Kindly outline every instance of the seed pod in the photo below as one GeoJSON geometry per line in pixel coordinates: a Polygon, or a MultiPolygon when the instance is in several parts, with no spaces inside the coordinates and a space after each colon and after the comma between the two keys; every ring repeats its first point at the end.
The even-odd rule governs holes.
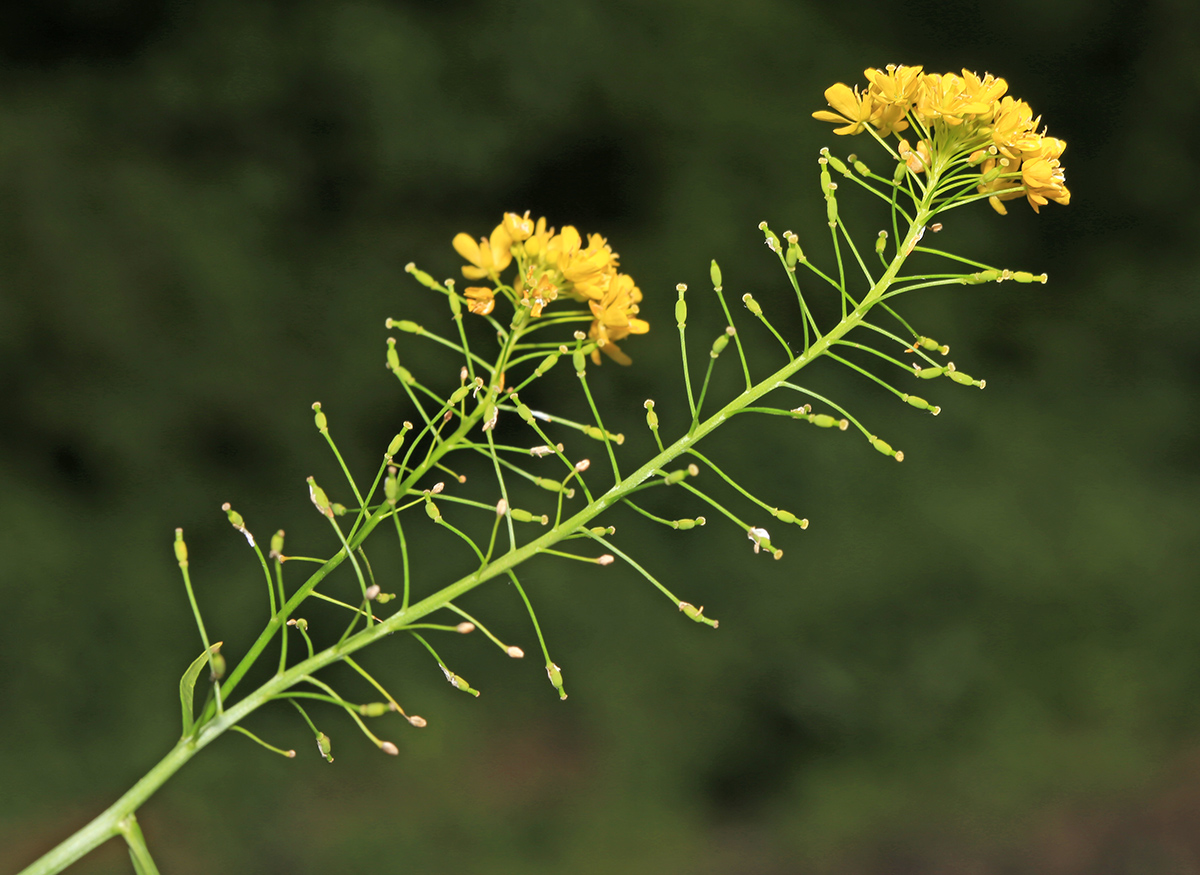
{"type": "Polygon", "coordinates": [[[394,327],[401,331],[408,333],[419,333],[424,329],[417,323],[410,320],[391,320],[389,328],[394,327]]]}
{"type": "Polygon", "coordinates": [[[648,399],[644,404],[645,409],[647,410],[646,419],[648,427],[653,431],[657,431],[659,423],[657,415],[654,409],[654,402],[648,399]]]}
{"type": "Polygon", "coordinates": [[[552,368],[555,366],[559,358],[559,353],[552,353],[545,358],[534,370],[538,377],[542,376],[552,368]]]}
{"type": "Polygon", "coordinates": [[[362,716],[373,717],[378,717],[388,713],[391,709],[390,704],[385,702],[374,702],[360,705],[358,710],[362,716]]]}
{"type": "Polygon", "coordinates": [[[850,172],[845,163],[828,152],[828,150],[823,150],[823,153],[829,165],[835,170],[844,175],[849,176],[850,172]]]}
{"type": "Polygon", "coordinates": [[[450,396],[448,403],[450,407],[457,406],[468,395],[472,388],[473,387],[469,384],[458,387],[450,396]]]}
{"type": "Polygon", "coordinates": [[[440,510],[432,500],[428,500],[425,505],[425,510],[428,517],[432,520],[436,522],[440,521],[442,517],[440,510]]]}
{"type": "Polygon", "coordinates": [[[675,306],[675,316],[678,327],[684,327],[687,319],[687,304],[681,292],[675,306]]]}
{"type": "Polygon", "coordinates": [[[919,368],[915,371],[915,375],[922,379],[932,379],[941,376],[947,372],[946,367],[927,367],[925,368],[919,368]]]}
{"type": "Polygon", "coordinates": [[[759,229],[763,231],[765,236],[765,242],[772,252],[779,253],[783,250],[777,236],[772,232],[764,221],[759,224],[759,229]]]}
{"type": "Polygon", "coordinates": [[[710,356],[714,359],[716,359],[728,344],[730,335],[723,333],[714,340],[710,353],[710,356]]]}
{"type": "Polygon", "coordinates": [[[901,161],[895,167],[892,180],[894,185],[899,186],[903,181],[907,172],[907,166],[905,162],[901,161]]]}
{"type": "Polygon", "coordinates": [[[853,165],[856,172],[865,177],[870,176],[870,171],[867,165],[860,160],[854,160],[853,165]]]}
{"type": "Polygon", "coordinates": [[[761,306],[756,302],[750,293],[746,293],[742,298],[744,304],[751,313],[756,316],[761,316],[762,314],[761,306]]]}
{"type": "Polygon", "coordinates": [[[809,421],[813,424],[822,428],[829,428],[838,425],[838,420],[832,416],[827,414],[810,414],[809,421]]]}
{"type": "Polygon", "coordinates": [[[716,261],[712,259],[710,266],[710,276],[713,286],[718,289],[722,287],[722,276],[721,271],[716,261]]]}
{"type": "Polygon", "coordinates": [[[331,755],[331,739],[325,733],[319,732],[316,738],[320,754],[327,762],[332,763],[334,758],[331,755]]]}
{"type": "Polygon", "coordinates": [[[547,671],[548,677],[555,689],[559,692],[560,700],[564,700],[568,697],[563,687],[563,682],[561,669],[555,664],[551,662],[547,666],[547,671]]]}
{"type": "Polygon", "coordinates": [[[585,372],[586,365],[584,353],[580,350],[575,350],[572,355],[572,361],[577,375],[582,376],[585,372]]]}
{"type": "Polygon", "coordinates": [[[389,459],[398,453],[402,446],[405,438],[406,430],[402,430],[401,432],[397,433],[389,444],[386,454],[389,459]]]}
{"type": "Polygon", "coordinates": [[[270,544],[270,556],[273,558],[281,558],[284,545],[284,538],[285,532],[281,529],[272,536],[270,544]]]}
{"type": "Polygon", "coordinates": [[[432,289],[441,289],[440,285],[433,279],[431,275],[417,268],[414,263],[410,263],[405,266],[405,271],[411,274],[423,285],[432,289]]]}

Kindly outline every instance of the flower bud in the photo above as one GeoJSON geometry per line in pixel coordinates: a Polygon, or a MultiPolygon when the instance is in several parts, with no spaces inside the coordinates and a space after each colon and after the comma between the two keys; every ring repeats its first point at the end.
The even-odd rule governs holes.
{"type": "Polygon", "coordinates": [[[475,630],[476,626],[472,622],[464,621],[457,624],[456,631],[461,634],[468,634],[475,630]]]}
{"type": "Polygon", "coordinates": [[[714,288],[719,289],[722,287],[722,273],[715,259],[711,261],[710,268],[710,277],[714,288]]]}
{"type": "Polygon", "coordinates": [[[379,747],[384,753],[395,756],[399,754],[399,750],[395,744],[389,741],[381,741],[379,747]]]}
{"type": "Polygon", "coordinates": [[[375,600],[381,591],[381,587],[375,583],[365,589],[365,596],[368,601],[375,600]]]}
{"type": "Polygon", "coordinates": [[[603,566],[607,566],[613,563],[616,559],[610,554],[603,554],[595,559],[596,564],[603,566]]]}
{"type": "Polygon", "coordinates": [[[211,658],[211,670],[210,679],[215,682],[224,677],[226,669],[226,661],[224,656],[218,652],[214,652],[211,658]]]}
{"type": "Polygon", "coordinates": [[[510,658],[523,658],[525,654],[523,650],[519,647],[514,645],[510,645],[505,648],[506,652],[510,658]]]}

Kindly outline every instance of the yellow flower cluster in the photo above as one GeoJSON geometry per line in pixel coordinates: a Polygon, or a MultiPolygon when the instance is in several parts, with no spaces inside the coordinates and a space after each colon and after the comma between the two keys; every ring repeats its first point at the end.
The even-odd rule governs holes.
{"type": "MultiPolygon", "coordinates": [[[[560,232],[547,227],[545,217],[532,221],[527,210],[523,216],[507,212],[489,237],[477,241],[462,232],[453,237],[453,247],[470,264],[462,268],[463,276],[472,280],[490,280],[494,287],[477,286],[464,289],[471,312],[483,315],[493,312],[496,294],[509,296],[517,307],[527,308],[530,317],[540,317],[545,307],[561,296],[587,304],[593,318],[589,334],[599,348],[622,365],[632,362],[614,343],[629,335],[647,333],[649,324],[637,316],[642,295],[632,278],[618,271],[618,257],[600,234],[589,235],[586,242],[574,226],[564,226],[560,232]],[[510,286],[502,283],[499,276],[516,260],[518,273],[510,286]]],[[[593,353],[593,360],[599,361],[598,353],[593,353]]]]}
{"type": "Polygon", "coordinates": [[[982,77],[964,69],[961,75],[922,73],[923,68],[889,65],[883,70],[869,68],[864,72],[869,84],[862,90],[838,82],[824,92],[832,111],[822,110],[812,114],[817,119],[841,124],[834,132],[840,135],[859,134],[870,126],[880,138],[895,133],[900,141],[897,151],[914,173],[944,166],[965,155],[971,165],[979,165],[982,178],[978,189],[999,213],[1006,214],[1002,201],[1024,196],[1035,211],[1050,201],[1068,205],[1070,198],[1060,160],[1066,142],[1038,132],[1040,117],[1035,118],[1028,103],[1006,95],[1007,83],[988,74],[982,77]],[[912,126],[920,135],[915,148],[898,135],[912,126]]]}

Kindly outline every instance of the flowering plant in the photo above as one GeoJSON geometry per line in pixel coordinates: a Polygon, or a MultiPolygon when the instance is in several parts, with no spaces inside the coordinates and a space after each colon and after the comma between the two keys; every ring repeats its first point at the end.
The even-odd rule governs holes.
{"type": "Polygon", "coordinates": [[[137,873],[157,872],[134,812],[181,766],[228,730],[239,731],[278,755],[297,756],[256,737],[240,723],[270,701],[287,700],[311,731],[319,754],[332,763],[332,740],[309,711],[323,705],[350,718],[377,749],[395,756],[400,746],[377,735],[364,721],[396,714],[418,729],[427,721],[405,710],[353,655],[386,637],[402,632],[429,653],[452,688],[479,696],[427,640],[435,634],[484,634],[509,658],[524,658],[524,648],[505,642],[459,604],[472,590],[497,577],[511,582],[528,614],[550,683],[565,700],[564,680],[517,572],[534,555],[607,566],[622,562],[656,588],[687,618],[715,629],[718,623],[671,588],[617,545],[614,528],[597,519],[622,504],[652,523],[683,531],[707,524],[705,515],[662,518],[639,504],[646,490],[675,488],[682,505],[706,510],[744,533],[755,555],[782,557],[764,522],[807,528],[808,520],[746,490],[696,446],[734,416],[755,414],[860,435],[871,448],[900,462],[905,456],[844,407],[796,378],[812,362],[826,358],[860,374],[911,408],[937,415],[942,407],[892,382],[985,386],[945,358],[950,348],[916,331],[895,309],[896,297],[917,289],[1005,281],[1046,282],[1045,275],[1002,269],[920,244],[941,213],[984,198],[1003,214],[1003,202],[1024,195],[1033,208],[1070,201],[1061,170],[1062,141],[1040,134],[1028,106],[1005,95],[1006,83],[990,76],[922,74],[920,67],[868,69],[865,91],[834,84],[825,94],[832,108],[813,115],[839,124],[838,134],[872,133],[894,164],[889,174],[877,174],[855,155],[843,160],[823,149],[818,160],[833,262],[819,267],[801,247],[798,235],[760,226],[785,275],[785,293],[762,304],[749,293],[740,296],[752,327],[778,348],[764,370],[730,310],[719,265],[711,263],[712,289],[727,327],[696,349],[688,335],[689,289],[680,283],[673,308],[681,353],[686,428],[676,438],[662,438],[655,400],[644,401],[645,423],[656,443],[650,457],[630,461],[617,454],[624,435],[608,428],[588,386],[602,353],[625,365],[631,358],[616,344],[650,329],[639,313],[641,293],[604,238],[510,211],[486,238],[457,234],[452,246],[465,259],[463,292],[411,264],[406,270],[447,304],[451,337],[406,319],[387,319],[387,328],[452,349],[462,359],[457,378],[428,386],[401,362],[398,338],[388,337],[385,361],[407,397],[416,424],[403,421],[370,480],[357,480],[342,459],[321,404],[314,404],[315,424],[345,474],[344,502],[336,501],[310,476],[308,497],[332,530],[328,556],[312,558],[285,553],[284,532],[276,532],[265,555],[241,514],[224,504],[229,523],[245,538],[266,580],[270,620],[231,670],[204,625],[181,530],[176,530],[175,553],[204,648],[180,679],[182,735],[165,757],[105,812],[24,870],[24,875],[58,872],[113,835],[125,837],[137,873]],[[409,570],[410,536],[434,526],[462,541],[472,569],[455,580],[414,580],[409,570]],[[529,407],[520,394],[566,359],[591,416],[585,422],[529,407]],[[871,249],[859,248],[840,213],[837,174],[886,203],[892,229],[878,232],[871,249]],[[398,568],[374,571],[363,546],[380,526],[393,531],[402,556],[398,568]],[[732,345],[745,386],[719,404],[709,397],[711,376],[732,345]],[[339,661],[352,669],[373,701],[356,703],[316,674],[339,661]],[[314,598],[335,605],[348,616],[344,632],[319,630],[297,612],[314,598]],[[277,640],[278,667],[257,689],[236,698],[246,674],[277,640]],[[458,455],[484,458],[490,476],[472,488],[447,463],[458,455]],[[766,309],[784,308],[794,295],[801,337],[785,338],[771,322],[766,309]],[[819,319],[809,303],[822,289],[836,300],[835,316],[819,319]],[[318,566],[298,585],[285,582],[284,568],[310,562],[318,566]],[[909,267],[932,257],[944,262],[936,271],[909,267]],[[198,683],[207,696],[197,715],[193,700],[198,683]],[[592,448],[600,449],[607,463],[592,467],[592,448]],[[338,582],[330,576],[343,565],[351,570],[338,582]],[[703,380],[692,381],[696,364],[703,363],[703,380]]]}

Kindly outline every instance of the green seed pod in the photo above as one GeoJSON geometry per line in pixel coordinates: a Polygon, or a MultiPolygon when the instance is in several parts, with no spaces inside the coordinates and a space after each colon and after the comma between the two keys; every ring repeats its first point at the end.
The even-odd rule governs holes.
{"type": "Polygon", "coordinates": [[[765,241],[772,252],[781,253],[782,249],[780,242],[777,236],[772,232],[764,221],[759,224],[759,229],[763,231],[765,236],[765,241]]]}
{"type": "Polygon", "coordinates": [[[272,537],[270,543],[270,555],[273,557],[281,557],[284,545],[284,530],[280,529],[272,537]]]}
{"type": "Polygon", "coordinates": [[[470,694],[476,697],[480,695],[479,691],[472,689],[466,679],[459,675],[450,671],[443,666],[443,671],[446,675],[447,679],[455,688],[470,694]]]}
{"type": "Polygon", "coordinates": [[[934,339],[927,337],[920,337],[913,343],[928,351],[938,351],[940,347],[939,343],[934,339]]]}
{"type": "Polygon", "coordinates": [[[971,274],[968,279],[974,284],[978,284],[998,281],[1001,276],[1000,270],[990,269],[971,274]]]}
{"type": "Polygon", "coordinates": [[[865,177],[870,176],[870,171],[867,165],[860,160],[854,160],[853,165],[856,172],[865,177]]]}
{"type": "Polygon", "coordinates": [[[795,523],[797,520],[796,516],[790,511],[779,509],[773,511],[774,517],[786,523],[795,523]]]}
{"type": "Polygon", "coordinates": [[[518,402],[517,409],[518,416],[526,423],[531,424],[534,422],[534,417],[530,408],[526,405],[518,402]]]}
{"type": "Polygon", "coordinates": [[[648,427],[653,431],[657,431],[659,423],[657,415],[654,409],[654,402],[651,400],[647,400],[644,404],[645,409],[647,410],[646,419],[648,427]]]}
{"type": "Polygon", "coordinates": [[[755,316],[762,316],[762,311],[761,306],[757,303],[749,292],[742,297],[743,302],[748,310],[755,316]]]}
{"type": "Polygon", "coordinates": [[[396,340],[390,336],[387,340],[388,347],[387,356],[387,365],[390,370],[396,371],[400,366],[398,355],[395,348],[396,340]]]}
{"type": "Polygon", "coordinates": [[[520,522],[534,522],[537,518],[529,511],[514,507],[509,511],[513,519],[520,522]]]}
{"type": "Polygon", "coordinates": [[[905,162],[902,161],[896,165],[893,175],[893,184],[899,186],[904,181],[907,171],[907,166],[905,162]]]}
{"type": "Polygon", "coordinates": [[[830,226],[836,225],[838,216],[837,203],[836,198],[832,195],[827,198],[827,216],[830,226]]]}
{"type": "Polygon", "coordinates": [[[308,623],[306,619],[302,618],[299,618],[294,621],[296,628],[302,632],[306,632],[308,628],[308,623]]]}
{"type": "Polygon", "coordinates": [[[811,414],[808,418],[811,423],[822,428],[829,428],[838,425],[838,420],[832,416],[827,414],[811,414]]]}
{"type": "Polygon", "coordinates": [[[358,710],[360,715],[370,717],[378,717],[390,712],[391,708],[390,704],[385,702],[374,702],[360,705],[358,710]]]}
{"type": "Polygon", "coordinates": [[[411,274],[423,285],[432,289],[440,289],[441,287],[432,277],[431,275],[417,268],[414,263],[410,263],[405,266],[405,271],[411,274]]]}
{"type": "Polygon", "coordinates": [[[1020,283],[1030,283],[1034,282],[1035,278],[1031,272],[1025,271],[1015,271],[1012,275],[1012,279],[1020,283]]]}
{"type": "Polygon", "coordinates": [[[406,431],[403,430],[394,436],[387,449],[386,456],[390,458],[396,455],[402,447],[405,437],[406,431]]]}
{"type": "Polygon", "coordinates": [[[820,183],[824,194],[826,198],[830,197],[833,190],[831,176],[829,172],[827,162],[823,160],[820,163],[820,183]]]}
{"type": "Polygon", "coordinates": [[[679,469],[669,472],[664,478],[665,485],[675,485],[682,481],[687,477],[689,472],[685,469],[679,469]]]}
{"type": "Polygon", "coordinates": [[[424,329],[417,323],[410,320],[394,320],[390,326],[407,333],[419,333],[424,329]]]}
{"type": "Polygon", "coordinates": [[[681,292],[675,306],[675,316],[678,327],[682,327],[686,324],[687,316],[687,304],[681,292]]]}
{"type": "Polygon", "coordinates": [[[471,384],[460,386],[460,387],[453,392],[448,401],[448,405],[452,407],[458,405],[469,393],[473,387],[471,384]]]}
{"type": "Polygon", "coordinates": [[[831,154],[827,150],[823,153],[829,165],[838,172],[846,176],[850,176],[850,172],[845,163],[831,154]]]}
{"type": "Polygon", "coordinates": [[[584,426],[583,433],[590,438],[601,441],[605,440],[605,433],[598,427],[588,425],[590,426],[584,426]]]}
{"type": "Polygon", "coordinates": [[[314,419],[316,426],[321,433],[325,433],[328,431],[326,415],[322,411],[320,402],[314,402],[312,408],[315,412],[314,419]]]}
{"type": "Polygon", "coordinates": [[[948,375],[953,381],[962,385],[974,385],[981,386],[982,381],[977,381],[967,374],[957,370],[950,370],[948,375]]]}
{"type": "Polygon", "coordinates": [[[217,681],[224,677],[227,668],[225,657],[217,651],[212,655],[211,662],[211,669],[210,680],[217,681]]]}
{"type": "Polygon", "coordinates": [[[227,502],[221,506],[226,513],[230,523],[236,529],[241,530],[245,528],[243,518],[237,511],[233,510],[230,504],[227,502]]]}
{"type": "Polygon", "coordinates": [[[343,516],[346,514],[347,510],[346,506],[336,502],[331,503],[331,510],[335,516],[343,516]]]}
{"type": "Polygon", "coordinates": [[[932,406],[924,399],[917,396],[907,394],[903,396],[903,400],[910,405],[916,408],[926,410],[932,409],[932,406]]]}
{"type": "Polygon", "coordinates": [[[722,332],[714,341],[709,355],[714,359],[716,359],[726,347],[729,341],[729,335],[722,332]]]}
{"type": "Polygon", "coordinates": [[[321,755],[327,762],[332,763],[334,758],[331,755],[331,739],[324,732],[318,732],[316,739],[319,751],[321,755]]]}
{"type": "Polygon", "coordinates": [[[679,610],[691,619],[697,622],[705,622],[702,613],[704,607],[697,608],[692,604],[685,602],[679,602],[679,610]]]}
{"type": "Polygon", "coordinates": [[[560,700],[564,700],[568,697],[563,687],[563,682],[561,669],[555,663],[548,663],[547,668],[548,677],[555,689],[559,692],[560,700]]]}
{"type": "Polygon", "coordinates": [[[560,356],[557,352],[549,355],[535,368],[535,372],[539,377],[543,375],[555,366],[560,356]]]}
{"type": "Polygon", "coordinates": [[[539,477],[534,478],[534,484],[548,491],[558,493],[566,493],[568,498],[573,496],[574,490],[566,488],[561,482],[549,478],[539,477]]]}
{"type": "Polygon", "coordinates": [[[583,375],[586,370],[586,363],[584,354],[581,350],[577,350],[572,353],[572,362],[577,375],[583,375]]]}
{"type": "Polygon", "coordinates": [[[712,259],[710,267],[710,277],[714,288],[722,288],[722,276],[721,271],[716,261],[712,259]]]}
{"type": "Polygon", "coordinates": [[[672,521],[673,528],[680,530],[690,530],[696,526],[696,521],[693,519],[680,519],[672,521]]]}
{"type": "Polygon", "coordinates": [[[390,468],[384,482],[385,497],[390,506],[394,507],[399,497],[399,485],[395,468],[390,468]]]}
{"type": "Polygon", "coordinates": [[[881,231],[877,237],[875,245],[875,251],[879,254],[883,254],[886,246],[887,236],[887,231],[881,231]]]}
{"type": "Polygon", "coordinates": [[[462,307],[461,298],[451,289],[448,297],[453,319],[461,317],[462,307]]]}
{"type": "Polygon", "coordinates": [[[175,532],[174,550],[176,558],[181,567],[186,567],[188,563],[188,556],[186,544],[183,539],[182,528],[177,528],[175,532]]]}
{"type": "Polygon", "coordinates": [[[432,520],[436,522],[440,521],[442,517],[440,510],[432,500],[428,500],[425,505],[425,510],[428,517],[432,520]]]}
{"type": "Polygon", "coordinates": [[[893,449],[890,444],[875,436],[870,436],[869,441],[874,448],[882,454],[895,457],[899,461],[903,461],[903,454],[893,449]]]}
{"type": "Polygon", "coordinates": [[[329,500],[323,490],[315,483],[315,479],[311,476],[307,478],[310,489],[310,498],[320,513],[326,516],[332,517],[332,510],[329,500]]]}
{"type": "Polygon", "coordinates": [[[922,379],[932,379],[941,376],[947,372],[946,367],[926,367],[915,370],[915,375],[922,379]]]}

